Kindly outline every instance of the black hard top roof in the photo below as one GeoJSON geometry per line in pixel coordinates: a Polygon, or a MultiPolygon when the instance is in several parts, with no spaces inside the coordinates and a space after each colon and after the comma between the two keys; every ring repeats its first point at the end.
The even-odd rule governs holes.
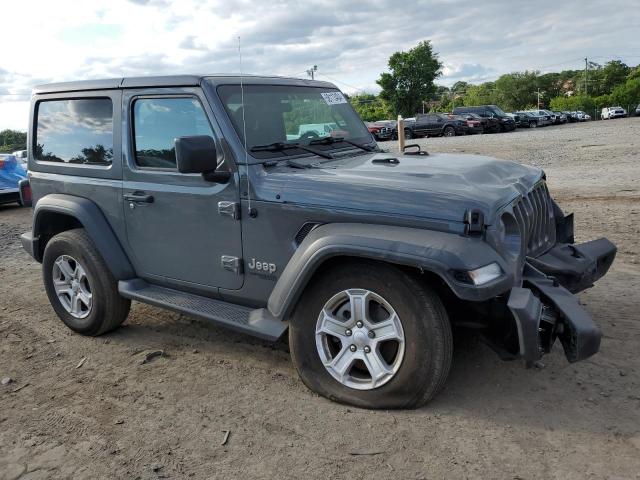
{"type": "Polygon", "coordinates": [[[179,75],[136,77],[130,77],[107,79],[64,82],[39,85],[33,88],[34,94],[113,89],[160,87],[180,87],[199,86],[205,78],[215,84],[238,84],[242,81],[246,84],[262,84],[308,86],[335,88],[333,84],[321,81],[273,76],[240,75],[236,74],[213,74],[211,75],[179,75]]]}

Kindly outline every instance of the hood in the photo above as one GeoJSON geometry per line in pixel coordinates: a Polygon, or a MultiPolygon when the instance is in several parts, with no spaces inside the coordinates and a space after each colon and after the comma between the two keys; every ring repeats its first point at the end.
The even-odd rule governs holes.
{"type": "Polygon", "coordinates": [[[283,166],[273,167],[267,171],[269,190],[276,189],[283,202],[389,214],[461,222],[467,210],[478,209],[484,213],[486,223],[491,224],[497,210],[532,188],[542,178],[543,172],[539,169],[484,156],[460,154],[400,155],[389,153],[377,153],[340,159],[322,164],[318,168],[300,169],[283,166]],[[379,162],[388,158],[397,159],[397,163],[379,162]]]}

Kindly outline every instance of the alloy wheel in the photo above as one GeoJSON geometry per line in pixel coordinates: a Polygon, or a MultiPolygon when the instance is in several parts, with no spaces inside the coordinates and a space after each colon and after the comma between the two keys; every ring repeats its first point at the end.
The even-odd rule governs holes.
{"type": "Polygon", "coordinates": [[[61,255],[55,261],[52,269],[53,283],[57,297],[64,309],[72,316],[79,319],[85,318],[91,313],[92,305],[92,293],[89,278],[85,270],[77,260],[68,255],[61,255]]]}
{"type": "Polygon", "coordinates": [[[318,317],[315,336],[318,355],[329,374],[343,385],[358,390],[369,390],[377,388],[390,381],[398,371],[403,359],[405,348],[405,339],[401,320],[389,302],[379,295],[371,291],[363,289],[350,289],[339,292],[326,302],[318,317]]]}

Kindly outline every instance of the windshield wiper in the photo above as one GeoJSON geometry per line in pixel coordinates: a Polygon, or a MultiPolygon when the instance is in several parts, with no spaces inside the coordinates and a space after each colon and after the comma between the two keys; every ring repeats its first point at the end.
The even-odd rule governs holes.
{"type": "Polygon", "coordinates": [[[297,144],[289,144],[282,142],[273,142],[273,143],[261,145],[256,145],[251,147],[250,150],[252,152],[267,151],[271,151],[275,152],[293,148],[297,148],[297,144]]]}
{"type": "Polygon", "coordinates": [[[324,137],[320,139],[311,140],[309,145],[342,143],[343,142],[351,145],[361,149],[365,151],[370,152],[376,151],[376,147],[371,147],[367,145],[357,143],[342,137],[324,137]]]}
{"type": "Polygon", "coordinates": [[[267,151],[273,151],[271,152],[283,151],[289,149],[298,149],[309,152],[327,159],[334,159],[333,154],[314,149],[307,146],[296,143],[273,142],[273,143],[262,145],[257,145],[250,148],[250,152],[267,151]]]}

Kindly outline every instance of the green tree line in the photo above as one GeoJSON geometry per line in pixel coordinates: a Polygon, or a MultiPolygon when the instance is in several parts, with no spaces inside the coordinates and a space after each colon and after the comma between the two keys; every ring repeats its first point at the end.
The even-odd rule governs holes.
{"type": "Polygon", "coordinates": [[[0,153],[10,153],[17,150],[22,150],[26,149],[27,136],[26,132],[22,132],[14,130],[6,129],[0,132],[0,153]]]}
{"type": "Polygon", "coordinates": [[[632,67],[619,60],[611,60],[603,64],[590,62],[587,70],[567,70],[542,74],[538,71],[514,72],[502,75],[495,81],[473,84],[459,81],[450,87],[435,84],[436,79],[441,76],[442,64],[429,41],[423,41],[407,52],[396,52],[389,59],[388,65],[389,71],[381,74],[377,82],[381,89],[379,94],[362,93],[350,96],[350,101],[363,120],[368,121],[395,118],[399,113],[408,118],[423,110],[447,112],[458,106],[496,104],[506,111],[514,111],[536,108],[539,100],[541,108],[549,108],[553,110],[580,110],[591,113],[607,106],[621,105],[625,108],[633,108],[640,103],[640,66],[632,67]]]}

